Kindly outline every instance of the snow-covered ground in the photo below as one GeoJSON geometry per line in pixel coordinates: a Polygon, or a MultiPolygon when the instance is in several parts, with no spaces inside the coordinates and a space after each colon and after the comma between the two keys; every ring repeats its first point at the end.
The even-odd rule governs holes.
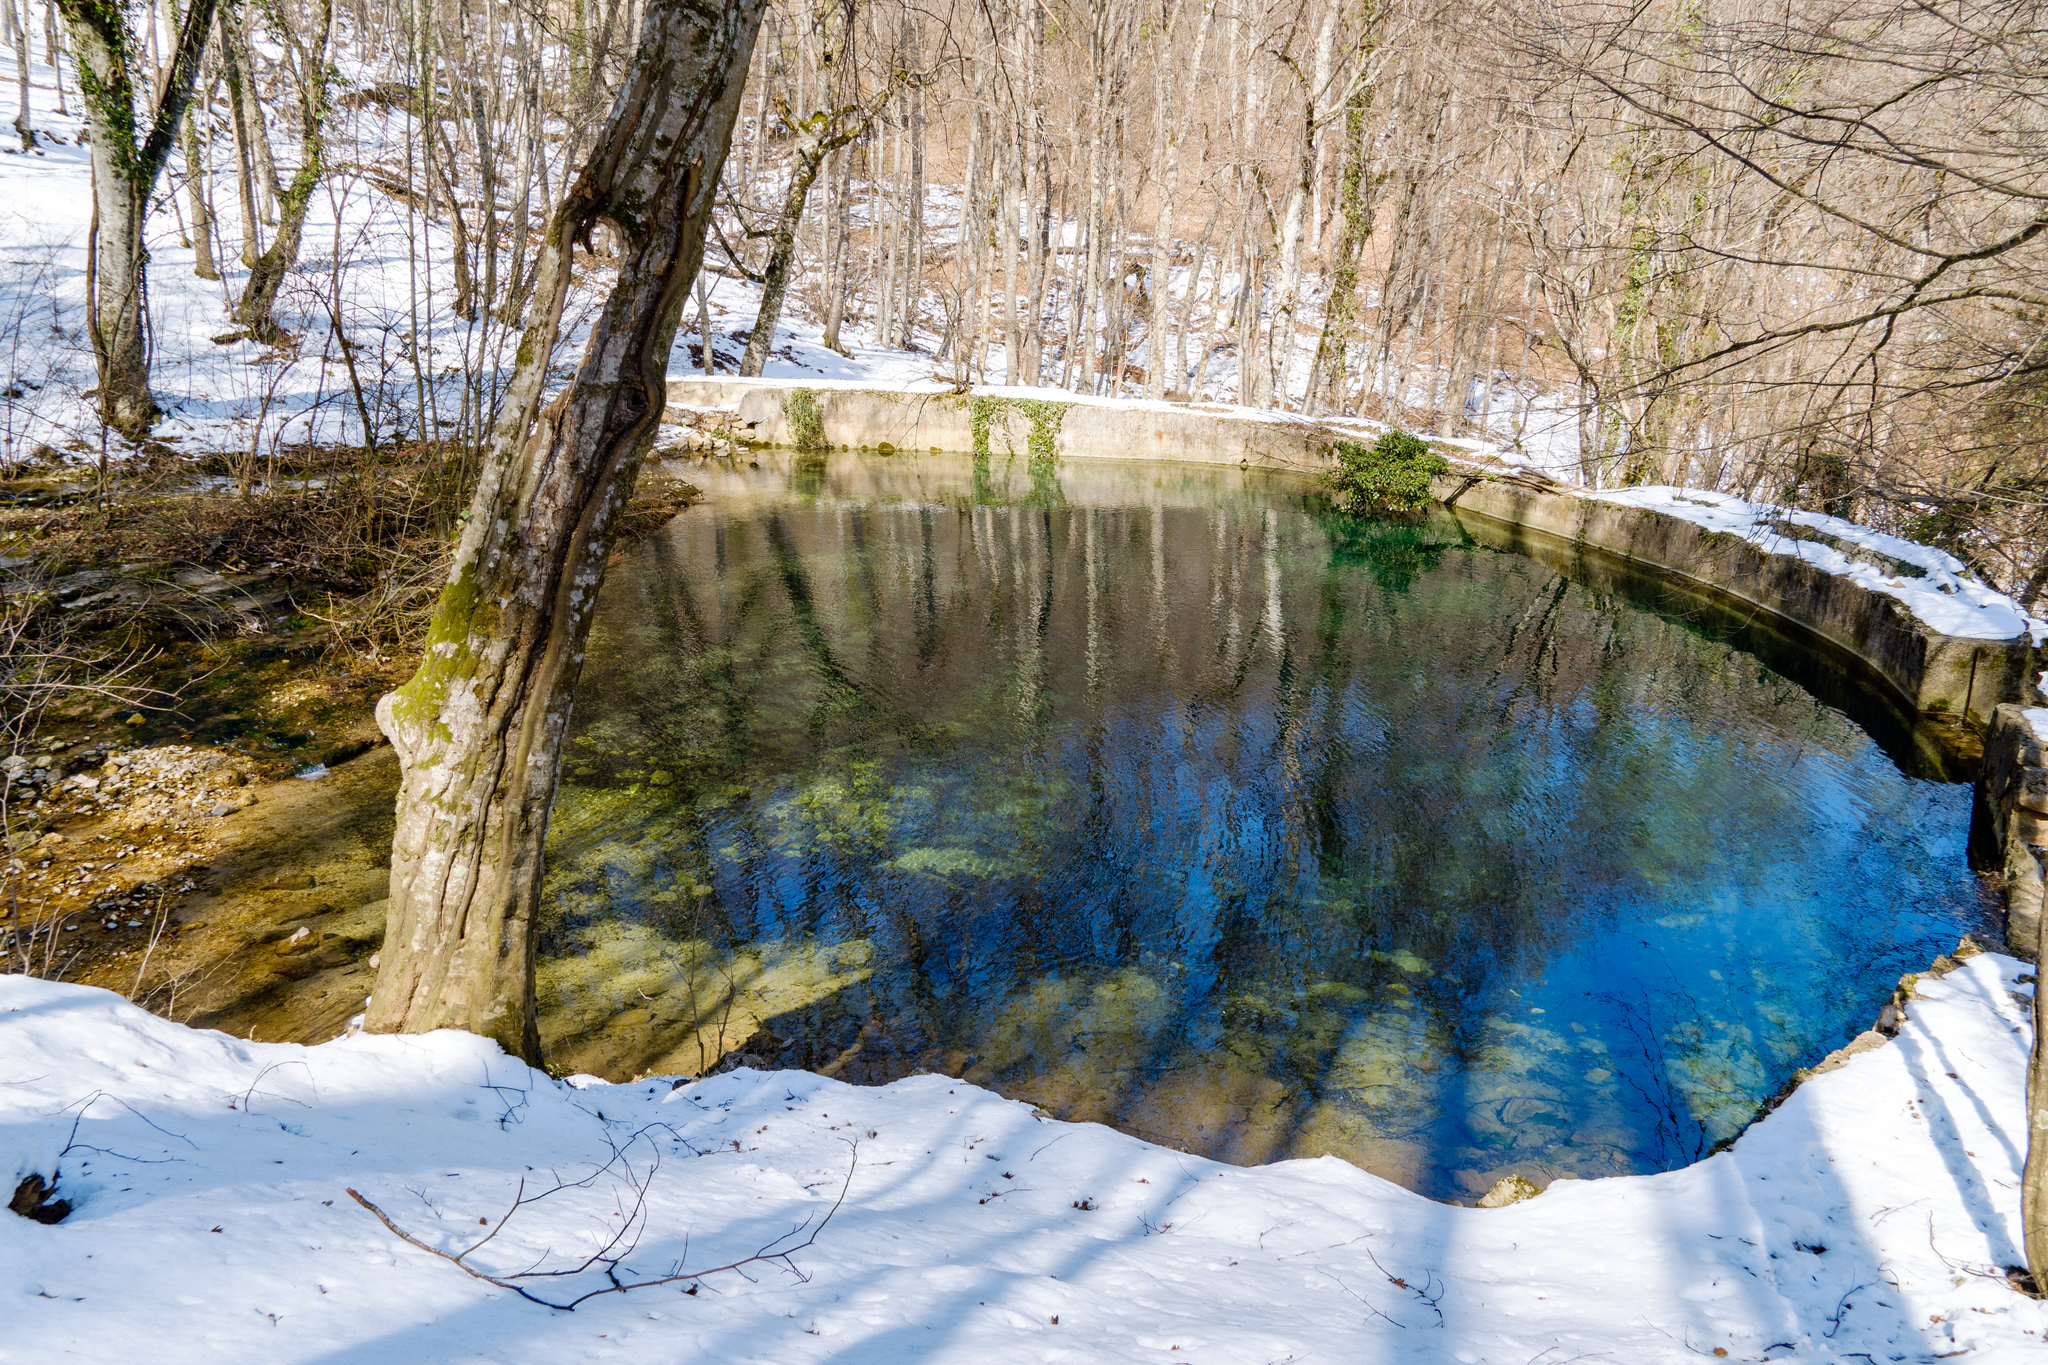
{"type": "MultiPolygon", "coordinates": [[[[1899,1037],[1810,1080],[1728,1151],[1673,1174],[1558,1183],[1529,1201],[1493,1210],[1438,1205],[1330,1157],[1242,1169],[1167,1150],[1098,1126],[1068,1124],[943,1076],[862,1089],[796,1071],[574,1087],[531,1071],[471,1034],[350,1038],[315,1047],[253,1043],[171,1024],[92,988],[0,977],[0,1179],[52,1174],[74,1211],[54,1226],[0,1214],[0,1362],[203,1362],[918,1361],[1452,1361],[1468,1363],[2037,1360],[2048,1309],[2009,1288],[2001,1269],[2018,1261],[2026,1016],[2018,962],[1982,954],[1941,980],[1923,979],[1899,1037]],[[622,1233],[619,1281],[682,1277],[554,1312],[399,1239],[348,1192],[353,1189],[418,1239],[492,1275],[569,1270],[622,1233]]],[[[596,1267],[519,1284],[558,1304],[611,1284],[596,1267]]]]}

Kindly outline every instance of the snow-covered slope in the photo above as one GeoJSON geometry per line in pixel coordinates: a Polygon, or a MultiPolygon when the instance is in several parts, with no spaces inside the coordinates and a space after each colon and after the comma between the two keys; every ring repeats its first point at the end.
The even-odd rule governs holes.
{"type": "MultiPolygon", "coordinates": [[[[76,1211],[51,1227],[0,1214],[0,1361],[771,1361],[896,1362],[1413,1360],[1558,1365],[1565,1361],[2038,1359],[2048,1308],[2009,1289],[2000,1269],[2020,1259],[2017,1213],[2026,1030],[2012,960],[1984,955],[1922,988],[1900,1037],[1810,1081],[1728,1152],[1669,1175],[1560,1183],[1528,1202],[1489,1211],[1434,1204],[1331,1158],[1242,1170],[1159,1148],[1101,1127],[1066,1123],[936,1075],[865,1090],[796,1071],[576,1089],[531,1071],[469,1034],[351,1038],[312,1048],[251,1043],[172,1025],[94,989],[0,977],[0,1179],[53,1171],[76,1211]],[[346,1192],[352,1188],[433,1247],[476,1249],[469,1262],[494,1273],[567,1268],[633,1222],[622,1277],[685,1274],[816,1239],[787,1258],[549,1310],[399,1240],[346,1192]],[[519,1191],[548,1195],[500,1223],[519,1191]]],[[[607,1285],[596,1270],[526,1285],[557,1302],[607,1285]]]]}

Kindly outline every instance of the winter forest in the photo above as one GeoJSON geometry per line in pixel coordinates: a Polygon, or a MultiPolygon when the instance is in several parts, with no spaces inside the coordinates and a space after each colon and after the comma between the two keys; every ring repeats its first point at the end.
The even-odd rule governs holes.
{"type": "MultiPolygon", "coordinates": [[[[769,7],[753,57],[702,278],[671,370],[899,375],[1378,418],[1419,432],[1480,438],[1583,485],[1681,484],[1820,510],[1942,546],[2028,605],[2044,590],[2043,306],[2047,306],[2041,16],[2029,5],[1484,3],[980,3],[950,8],[851,0],[769,7]]],[[[624,79],[639,21],[633,0],[563,4],[146,4],[132,11],[9,0],[21,156],[61,155],[92,98],[131,99],[139,147],[133,208],[101,208],[100,305],[124,264],[111,215],[132,212],[150,277],[137,318],[91,322],[69,275],[89,206],[15,200],[5,292],[16,318],[7,427],[15,444],[99,437],[49,386],[91,387],[90,333],[187,413],[203,406],[259,454],[278,441],[436,438],[472,447],[488,424],[532,291],[539,233],[624,79]],[[126,15],[117,60],[78,49],[98,15],[126,15]]],[[[601,230],[575,264],[578,300],[602,288],[609,248],[601,230]]]]}

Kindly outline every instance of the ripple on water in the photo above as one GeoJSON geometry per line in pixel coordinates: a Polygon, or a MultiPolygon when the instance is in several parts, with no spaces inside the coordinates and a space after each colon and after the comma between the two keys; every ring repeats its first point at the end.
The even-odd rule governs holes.
{"type": "Polygon", "coordinates": [[[1048,468],[942,457],[838,457],[802,466],[693,474],[712,496],[613,568],[593,637],[551,840],[541,997],[551,1056],[582,1071],[692,1073],[716,1063],[805,1066],[862,1082],[936,1069],[1157,1141],[1243,1163],[1331,1152],[1433,1196],[1471,1198],[1509,1170],[1542,1180],[1672,1168],[1739,1130],[1786,1078],[1867,1025],[1896,977],[1946,949],[1984,913],[1964,862],[1968,788],[1908,777],[1849,718],[1710,633],[1465,540],[1454,525],[1361,524],[1330,516],[1298,485],[1230,472],[1132,464],[1048,468]]]}

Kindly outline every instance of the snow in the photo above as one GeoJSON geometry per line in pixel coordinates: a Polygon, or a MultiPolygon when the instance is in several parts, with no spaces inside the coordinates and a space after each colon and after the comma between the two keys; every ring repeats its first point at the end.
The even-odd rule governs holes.
{"type": "MultiPolygon", "coordinates": [[[[246,1042],[165,1022],[101,990],[0,977],[0,1178],[58,1171],[57,1192],[78,1207],[58,1225],[0,1219],[1,1361],[768,1361],[901,1362],[1402,1360],[1480,1362],[1790,1360],[2036,1359],[2048,1307],[2013,1292],[2000,1269],[2021,1260],[2018,1200],[2028,1019],[2015,960],[1984,954],[1940,980],[1923,978],[1899,1037],[1810,1080],[1728,1151],[1671,1174],[1558,1183],[1534,1199],[1494,1211],[1438,1205],[1327,1156],[1243,1170],[1161,1148],[1098,1126],[1069,1124],[939,1075],[859,1089],[807,1073],[740,1071],[695,1082],[553,1082],[472,1035],[356,1036],[314,1047],[246,1042]],[[428,1245],[456,1251],[497,1235],[469,1260],[491,1274],[569,1267],[631,1220],[636,1241],[621,1276],[656,1278],[806,1243],[787,1258],[588,1300],[574,1312],[551,1312],[399,1240],[347,1193],[351,1187],[428,1245]],[[534,1201],[500,1224],[521,1186],[534,1201]]],[[[526,1285],[558,1303],[607,1284],[596,1269],[526,1285]]]]}
{"type": "Polygon", "coordinates": [[[1586,493],[1582,495],[1623,505],[1653,509],[1716,531],[1734,534],[1772,553],[1794,555],[1826,571],[1847,577],[1862,587],[1898,599],[1938,633],[1965,638],[2007,640],[2026,632],[2036,645],[2048,641],[2048,622],[2027,615],[2012,599],[1966,576],[1968,567],[1949,553],[1879,532],[1831,516],[1747,501],[1725,494],[1658,485],[1586,493]],[[1792,526],[1819,533],[1812,538],[1792,535],[1792,526]]]}

